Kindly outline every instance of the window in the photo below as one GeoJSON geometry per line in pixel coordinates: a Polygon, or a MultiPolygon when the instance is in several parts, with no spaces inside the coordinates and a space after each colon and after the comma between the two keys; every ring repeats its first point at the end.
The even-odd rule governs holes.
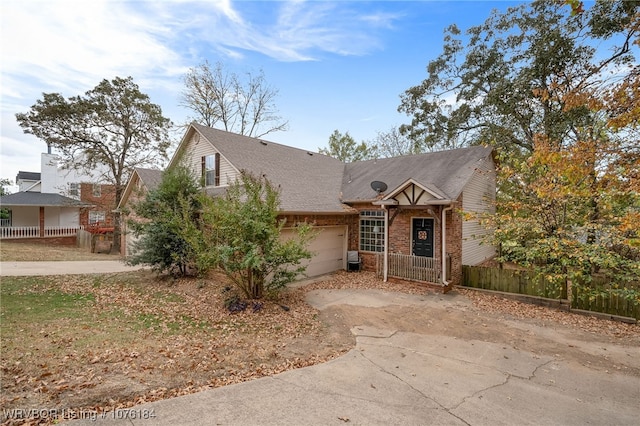
{"type": "Polygon", "coordinates": [[[104,224],[105,220],[105,212],[103,211],[89,211],[89,224],[94,224],[99,222],[104,224]]]}
{"type": "Polygon", "coordinates": [[[74,197],[78,197],[79,195],[79,185],[76,181],[76,183],[69,183],[69,196],[74,197]]]}
{"type": "Polygon", "coordinates": [[[380,210],[373,210],[369,211],[360,211],[360,251],[380,252],[384,251],[384,236],[385,230],[384,215],[384,211],[380,210]]]}
{"type": "Polygon", "coordinates": [[[93,197],[101,197],[101,185],[99,184],[93,184],[92,187],[92,193],[93,197]]]}
{"type": "Polygon", "coordinates": [[[202,177],[204,186],[219,186],[219,155],[218,153],[202,157],[202,177]]]}

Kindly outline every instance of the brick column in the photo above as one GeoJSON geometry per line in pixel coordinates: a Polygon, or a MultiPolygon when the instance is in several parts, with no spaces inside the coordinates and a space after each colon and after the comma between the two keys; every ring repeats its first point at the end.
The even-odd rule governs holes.
{"type": "Polygon", "coordinates": [[[41,206],[39,210],[39,234],[42,239],[45,235],[45,207],[41,206]]]}

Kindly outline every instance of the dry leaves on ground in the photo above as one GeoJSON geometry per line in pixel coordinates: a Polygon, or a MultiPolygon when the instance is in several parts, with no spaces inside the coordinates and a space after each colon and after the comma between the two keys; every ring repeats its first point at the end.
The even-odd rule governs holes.
{"type": "MultiPolygon", "coordinates": [[[[318,312],[303,301],[305,292],[316,289],[374,289],[415,294],[439,293],[439,289],[418,283],[398,281],[384,282],[369,272],[351,273],[343,272],[282,293],[280,299],[261,301],[259,305],[249,302],[246,311],[233,313],[224,308],[224,301],[233,292],[227,281],[221,274],[213,274],[206,280],[185,279],[181,280],[159,279],[149,272],[42,279],[41,284],[22,288],[21,294],[61,293],[74,296],[83,308],[60,314],[44,323],[7,324],[3,316],[2,358],[0,362],[2,385],[1,406],[6,409],[48,408],[67,413],[103,412],[275,374],[291,369],[317,364],[339,356],[351,348],[343,342],[334,341],[318,318],[318,312]]],[[[522,303],[475,291],[457,288],[448,294],[454,296],[462,294],[469,298],[477,311],[515,319],[535,319],[550,324],[555,323],[617,338],[640,337],[640,327],[522,303]]],[[[50,423],[52,419],[35,418],[18,420],[2,418],[6,424],[50,423]]]]}
{"type": "Polygon", "coordinates": [[[14,261],[82,261],[105,260],[119,260],[120,256],[116,254],[106,254],[92,253],[87,249],[83,249],[72,246],[51,245],[32,243],[28,240],[24,240],[19,242],[11,242],[3,241],[0,245],[0,260],[3,262],[14,261]]]}

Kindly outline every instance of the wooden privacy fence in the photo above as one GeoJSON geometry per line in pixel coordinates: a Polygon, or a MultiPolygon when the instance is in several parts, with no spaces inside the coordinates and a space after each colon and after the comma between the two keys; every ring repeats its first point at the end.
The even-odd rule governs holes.
{"type": "Polygon", "coordinates": [[[616,286],[610,283],[603,282],[604,280],[600,279],[595,281],[586,286],[573,286],[571,293],[571,308],[578,309],[634,318],[640,321],[640,284],[636,283],[624,288],[616,288],[616,286]]]}
{"type": "MultiPolygon", "coordinates": [[[[424,281],[434,283],[438,283],[440,279],[440,269],[438,259],[418,256],[390,253],[388,256],[388,276],[411,280],[424,281]]],[[[376,257],[377,269],[378,276],[383,276],[384,260],[384,253],[378,253],[376,257]]]]}
{"type": "Polygon", "coordinates": [[[553,299],[567,299],[567,291],[566,287],[560,288],[553,284],[547,282],[542,279],[536,279],[533,273],[523,270],[505,269],[485,267],[481,267],[463,266],[463,272],[462,285],[476,288],[535,296],[553,299]]]}
{"type": "Polygon", "coordinates": [[[640,301],[638,293],[640,289],[640,283],[631,284],[626,288],[620,289],[609,283],[605,277],[593,277],[592,283],[572,285],[568,288],[547,282],[530,271],[471,266],[463,266],[462,286],[533,296],[556,300],[561,299],[568,299],[571,308],[634,318],[640,321],[640,301]]]}

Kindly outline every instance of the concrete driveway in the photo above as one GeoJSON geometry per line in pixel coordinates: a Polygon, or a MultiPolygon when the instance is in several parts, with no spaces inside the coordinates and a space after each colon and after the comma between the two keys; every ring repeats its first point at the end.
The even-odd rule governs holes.
{"type": "MultiPolygon", "coordinates": [[[[408,332],[393,327],[394,317],[417,312],[433,317],[467,310],[469,302],[461,295],[430,297],[366,290],[316,290],[308,294],[308,302],[327,313],[336,308],[388,312],[390,317],[379,319],[390,327],[355,326],[350,329],[356,337],[356,347],[343,356],[328,363],[286,372],[278,375],[171,399],[146,404],[73,423],[80,425],[108,424],[127,425],[335,425],[347,424],[366,425],[408,424],[421,425],[637,425],[640,418],[640,349],[633,346],[605,347],[601,344],[554,337],[565,351],[585,351],[586,361],[603,353],[611,369],[591,365],[590,361],[578,362],[553,350],[524,350],[508,344],[467,337],[461,338],[454,333],[408,332]]],[[[537,333],[537,339],[547,339],[554,331],[501,322],[495,326],[509,328],[508,333],[523,333],[517,339],[524,342],[537,333]]],[[[467,311],[470,328],[475,313],[467,311]]]]}

